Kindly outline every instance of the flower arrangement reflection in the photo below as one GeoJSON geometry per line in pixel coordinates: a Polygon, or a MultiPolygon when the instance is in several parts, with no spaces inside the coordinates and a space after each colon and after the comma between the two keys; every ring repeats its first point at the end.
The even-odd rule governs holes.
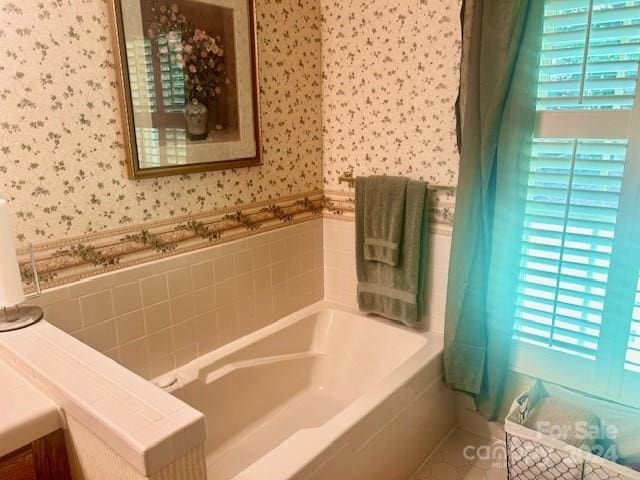
{"type": "MultiPolygon", "coordinates": [[[[158,57],[168,59],[170,65],[181,69],[184,83],[185,104],[185,114],[187,121],[187,130],[193,140],[207,137],[207,108],[222,95],[224,85],[229,83],[225,67],[225,52],[221,37],[211,35],[203,29],[197,28],[193,22],[182,13],[176,3],[166,3],[159,0],[150,0],[150,8],[151,14],[147,34],[157,51],[158,57]]],[[[222,126],[216,126],[219,130],[222,126]]]]}

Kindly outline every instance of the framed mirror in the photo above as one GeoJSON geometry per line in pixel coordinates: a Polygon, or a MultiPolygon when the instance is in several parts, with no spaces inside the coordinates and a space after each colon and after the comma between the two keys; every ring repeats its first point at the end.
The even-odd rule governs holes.
{"type": "Polygon", "coordinates": [[[113,0],[117,53],[124,117],[128,176],[135,179],[250,166],[260,164],[260,135],[257,78],[254,4],[252,0],[113,0]]]}

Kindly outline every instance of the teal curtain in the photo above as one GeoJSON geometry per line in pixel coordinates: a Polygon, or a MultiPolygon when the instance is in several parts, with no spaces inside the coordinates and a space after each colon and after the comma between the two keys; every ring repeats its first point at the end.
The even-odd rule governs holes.
{"type": "Polygon", "coordinates": [[[545,3],[541,0],[467,0],[463,8],[463,48],[459,105],[460,172],[457,193],[448,288],[445,333],[444,369],[446,382],[449,387],[472,395],[480,412],[489,419],[496,419],[504,392],[510,354],[515,316],[516,283],[531,142],[534,127],[539,57],[545,3]]]}

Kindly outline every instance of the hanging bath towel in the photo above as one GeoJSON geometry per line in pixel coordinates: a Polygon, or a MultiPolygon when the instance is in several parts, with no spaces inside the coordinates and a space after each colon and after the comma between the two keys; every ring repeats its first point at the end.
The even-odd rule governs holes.
{"type": "Polygon", "coordinates": [[[424,303],[424,276],[426,259],[427,219],[428,210],[426,206],[427,195],[425,182],[409,180],[406,185],[403,218],[402,236],[399,246],[398,264],[394,266],[378,261],[370,261],[365,258],[365,220],[375,222],[377,218],[365,214],[368,210],[366,201],[384,201],[384,198],[367,196],[368,178],[359,176],[356,180],[356,256],[358,283],[358,302],[360,310],[367,313],[374,313],[414,327],[421,319],[424,303]]]}

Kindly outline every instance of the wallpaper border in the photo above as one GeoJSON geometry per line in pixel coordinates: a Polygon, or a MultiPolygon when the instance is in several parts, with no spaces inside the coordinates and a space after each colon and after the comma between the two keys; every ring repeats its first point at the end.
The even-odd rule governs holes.
{"type": "MultiPolygon", "coordinates": [[[[318,190],[301,194],[169,219],[39,244],[33,246],[38,271],[43,289],[59,286],[101,274],[221,244],[317,218],[326,209],[333,209],[331,202],[318,190]]],[[[18,249],[18,254],[25,290],[30,293],[36,288],[27,247],[18,249]]]]}
{"type": "MultiPolygon", "coordinates": [[[[447,190],[433,190],[429,192],[428,206],[429,210],[429,229],[433,232],[451,235],[455,210],[455,194],[447,190]]],[[[331,218],[342,218],[346,220],[354,220],[355,214],[355,203],[353,190],[349,192],[338,190],[324,190],[325,204],[330,206],[330,208],[325,207],[324,216],[331,218]]]]}
{"type": "MultiPolygon", "coordinates": [[[[333,190],[314,190],[305,193],[168,219],[144,224],[39,244],[33,246],[38,271],[43,289],[59,286],[102,274],[225,243],[321,217],[353,220],[355,208],[353,193],[333,190]]],[[[453,215],[454,204],[447,201],[429,201],[431,228],[445,234],[450,231],[453,215]]],[[[19,248],[18,254],[25,290],[32,293],[35,288],[28,248],[19,248]]]]}

